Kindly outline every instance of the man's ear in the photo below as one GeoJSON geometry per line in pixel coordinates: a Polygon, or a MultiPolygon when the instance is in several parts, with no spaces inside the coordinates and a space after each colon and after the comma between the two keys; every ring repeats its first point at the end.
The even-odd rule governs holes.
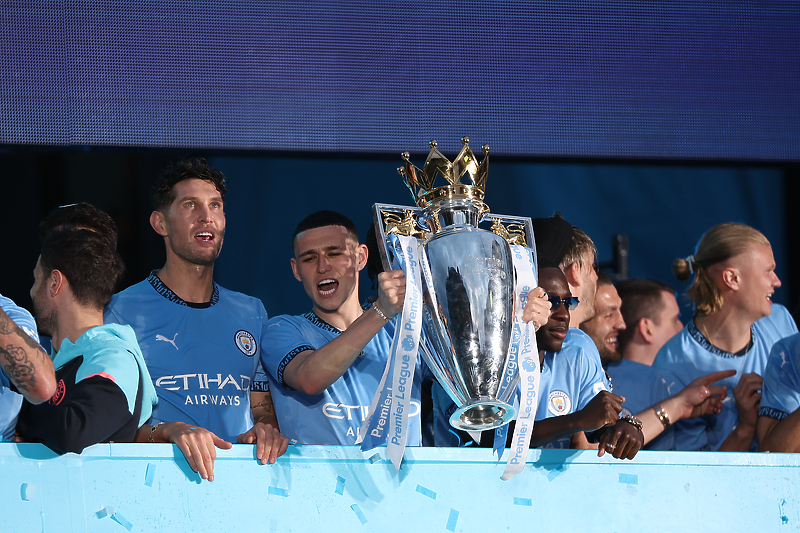
{"type": "Polygon", "coordinates": [[[723,283],[730,289],[736,291],[739,289],[740,281],[740,276],[737,268],[729,267],[724,269],[721,275],[723,283]]]}
{"type": "Polygon", "coordinates": [[[291,258],[290,260],[291,266],[294,276],[298,281],[302,282],[302,281],[301,277],[300,277],[295,258],[291,258]]]}
{"type": "Polygon", "coordinates": [[[160,235],[165,237],[167,235],[165,218],[164,214],[159,211],[153,211],[150,216],[150,224],[153,229],[160,235]]]}
{"type": "Polygon", "coordinates": [[[654,324],[648,317],[644,317],[639,320],[636,327],[638,332],[644,341],[648,343],[652,343],[654,338],[654,324]]]}
{"type": "Polygon", "coordinates": [[[63,292],[68,285],[66,277],[59,270],[53,269],[48,279],[48,290],[50,297],[54,297],[63,292]]]}
{"type": "Polygon", "coordinates": [[[574,262],[565,269],[564,274],[568,282],[570,289],[573,294],[580,294],[580,290],[576,291],[572,289],[579,289],[582,285],[582,280],[580,270],[580,266],[578,262],[574,262]]]}
{"type": "Polygon", "coordinates": [[[360,272],[366,265],[368,260],[369,252],[368,247],[363,244],[359,244],[356,248],[357,268],[360,272]]]}

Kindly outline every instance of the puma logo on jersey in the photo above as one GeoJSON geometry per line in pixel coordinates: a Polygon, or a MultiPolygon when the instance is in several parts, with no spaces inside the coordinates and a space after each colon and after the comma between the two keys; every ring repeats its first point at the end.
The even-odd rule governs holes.
{"type": "Polygon", "coordinates": [[[161,335],[160,334],[156,335],[156,341],[164,341],[169,343],[173,345],[176,349],[177,350],[179,350],[175,342],[176,336],[177,338],[178,333],[176,333],[174,337],[171,339],[166,338],[165,336],[161,335]]]}

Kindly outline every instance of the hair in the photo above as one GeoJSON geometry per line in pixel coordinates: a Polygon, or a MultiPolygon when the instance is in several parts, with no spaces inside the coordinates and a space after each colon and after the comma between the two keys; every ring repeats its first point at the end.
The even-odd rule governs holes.
{"type": "Polygon", "coordinates": [[[339,226],[344,227],[351,236],[359,243],[359,238],[357,230],[353,222],[346,216],[334,211],[326,210],[320,210],[309,215],[299,222],[292,236],[292,245],[297,235],[308,230],[328,226],[339,226]]]}
{"type": "Polygon", "coordinates": [[[597,250],[595,245],[591,238],[584,232],[578,228],[573,226],[573,233],[571,241],[566,253],[565,253],[558,266],[564,271],[576,262],[581,268],[588,267],[592,268],[594,265],[590,264],[586,265],[585,257],[587,253],[596,259],[597,254],[597,250]]]}
{"type": "Polygon", "coordinates": [[[45,238],[41,249],[40,264],[46,275],[57,269],[66,277],[73,295],[78,303],[84,306],[102,310],[109,302],[123,276],[125,268],[122,260],[116,251],[112,249],[106,239],[92,230],[63,228],[54,230],[45,238]]]}
{"type": "Polygon", "coordinates": [[[694,255],[684,259],[676,259],[673,263],[672,268],[677,280],[686,281],[693,272],[696,277],[687,292],[695,306],[696,312],[700,314],[709,314],[720,310],[723,304],[723,297],[721,292],[709,275],[708,270],[713,265],[721,263],[746,252],[751,244],[759,244],[770,245],[768,239],[759,231],[747,225],[739,223],[724,223],[715,226],[708,230],[701,238],[694,255]]]}
{"type": "Polygon", "coordinates": [[[151,191],[151,200],[153,209],[162,212],[168,208],[176,198],[176,194],[174,188],[177,183],[189,179],[199,179],[213,184],[224,202],[227,191],[227,179],[221,171],[208,165],[204,158],[194,158],[179,161],[170,165],[157,179],[151,191]]]}
{"type": "Polygon", "coordinates": [[[618,332],[618,340],[622,351],[632,339],[638,324],[643,317],[655,321],[663,307],[662,293],[674,294],[674,289],[666,283],[649,279],[630,279],[619,282],[615,287],[622,301],[621,312],[627,329],[618,332]]]}
{"type": "Polygon", "coordinates": [[[116,224],[108,214],[96,207],[85,202],[78,203],[56,207],[43,218],[39,225],[40,241],[44,241],[46,237],[56,229],[85,229],[93,231],[102,236],[107,240],[112,249],[116,249],[118,242],[118,232],[116,224]]]}

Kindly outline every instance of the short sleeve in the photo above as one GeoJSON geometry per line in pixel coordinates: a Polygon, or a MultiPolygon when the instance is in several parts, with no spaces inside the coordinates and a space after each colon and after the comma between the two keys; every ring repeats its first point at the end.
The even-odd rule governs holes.
{"type": "Polygon", "coordinates": [[[783,419],[800,407],[800,380],[798,376],[797,359],[800,354],[800,335],[795,335],[776,343],[771,350],[765,370],[761,401],[758,415],[778,419],[783,419]]]}
{"type": "Polygon", "coordinates": [[[274,381],[280,385],[286,387],[283,377],[284,370],[296,355],[304,351],[316,349],[305,335],[300,326],[285,316],[279,316],[268,321],[261,358],[262,363],[264,368],[274,381]]]}

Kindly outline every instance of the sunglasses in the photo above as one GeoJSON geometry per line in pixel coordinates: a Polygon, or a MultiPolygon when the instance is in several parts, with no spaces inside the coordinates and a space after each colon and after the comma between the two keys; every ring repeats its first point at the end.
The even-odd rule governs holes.
{"type": "Polygon", "coordinates": [[[563,303],[566,309],[570,311],[574,310],[578,306],[579,302],[578,297],[561,298],[557,296],[548,295],[547,299],[549,300],[552,306],[550,311],[554,311],[563,303]]]}

